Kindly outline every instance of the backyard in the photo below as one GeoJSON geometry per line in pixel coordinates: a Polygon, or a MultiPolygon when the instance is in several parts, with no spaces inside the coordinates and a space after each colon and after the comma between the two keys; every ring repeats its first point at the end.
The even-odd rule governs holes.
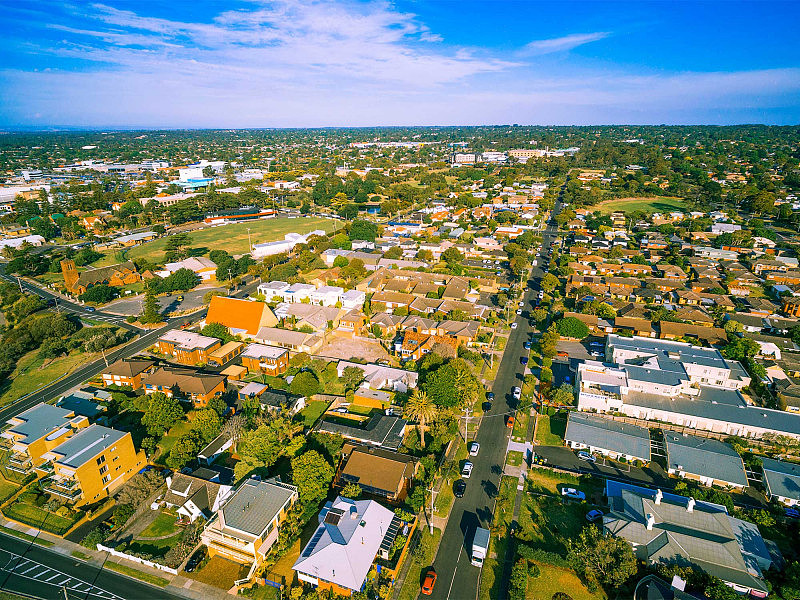
{"type": "Polygon", "coordinates": [[[609,214],[616,211],[622,211],[628,213],[639,211],[650,214],[655,212],[666,213],[677,211],[682,211],[686,209],[685,203],[682,199],[674,197],[630,197],[628,198],[618,198],[603,201],[591,207],[593,211],[598,211],[602,214],[609,214]]]}
{"type": "MultiPolygon", "coordinates": [[[[266,219],[206,228],[189,232],[192,247],[198,251],[197,255],[206,255],[212,250],[218,249],[227,251],[231,256],[247,253],[249,249],[248,230],[253,244],[281,240],[288,233],[293,232],[304,234],[317,229],[321,229],[327,232],[333,231],[338,221],[316,217],[294,219],[266,219]]],[[[167,238],[162,238],[137,246],[126,252],[126,259],[143,258],[155,263],[162,263],[164,258],[164,247],[167,238]]]]}
{"type": "Polygon", "coordinates": [[[551,416],[544,414],[538,415],[538,419],[535,440],[537,444],[548,446],[561,446],[565,443],[563,438],[566,427],[566,413],[559,412],[551,416]]]}
{"type": "Polygon", "coordinates": [[[159,464],[165,464],[166,459],[170,451],[180,437],[189,432],[192,426],[191,420],[192,418],[192,411],[186,414],[184,419],[180,421],[165,434],[158,444],[160,451],[155,461],[159,464]]]}

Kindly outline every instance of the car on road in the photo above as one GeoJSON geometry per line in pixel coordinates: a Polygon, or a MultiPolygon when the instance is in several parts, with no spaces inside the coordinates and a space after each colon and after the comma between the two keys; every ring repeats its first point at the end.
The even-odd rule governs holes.
{"type": "Polygon", "coordinates": [[[465,461],[465,462],[462,468],[461,475],[463,478],[468,479],[470,478],[472,470],[473,470],[473,463],[469,461],[465,461]]]}
{"type": "Polygon", "coordinates": [[[522,300],[518,302],[518,306],[521,308],[524,307],[524,300],[523,302],[522,300]]]}
{"type": "Polygon", "coordinates": [[[597,509],[593,509],[586,514],[586,520],[590,522],[594,522],[598,520],[603,517],[603,512],[597,509]]]}
{"type": "Polygon", "coordinates": [[[511,329],[513,330],[517,328],[518,326],[519,325],[515,322],[514,321],[511,325],[511,329]]]}
{"type": "Polygon", "coordinates": [[[516,311],[516,315],[521,316],[523,312],[522,309],[517,309],[516,311]]]}
{"type": "Polygon", "coordinates": [[[560,491],[562,496],[567,498],[581,501],[585,500],[585,494],[582,492],[574,488],[564,488],[560,491]]]}
{"type": "Polygon", "coordinates": [[[481,445],[477,442],[471,442],[469,446],[469,455],[472,456],[477,456],[479,452],[480,446],[481,445]]]}
{"type": "Polygon", "coordinates": [[[433,568],[430,568],[425,575],[421,589],[421,593],[428,596],[432,594],[437,578],[437,574],[433,568]]]}
{"type": "Polygon", "coordinates": [[[521,399],[521,390],[519,387],[515,386],[513,387],[512,388],[512,393],[513,397],[517,400],[521,399]]]}
{"type": "Polygon", "coordinates": [[[523,344],[523,348],[527,350],[530,350],[532,346],[531,343],[532,342],[526,341],[523,344]]]}
{"type": "Polygon", "coordinates": [[[201,547],[190,557],[185,566],[185,572],[193,572],[206,556],[206,551],[205,547],[201,547]]]}
{"type": "Polygon", "coordinates": [[[786,508],[785,509],[785,515],[790,518],[794,518],[796,519],[800,518],[800,510],[794,508],[788,507],[786,508]]]}
{"type": "Polygon", "coordinates": [[[94,313],[96,309],[93,307],[86,307],[85,310],[87,312],[94,313]]]}
{"type": "Polygon", "coordinates": [[[543,299],[544,295],[544,291],[542,290],[540,290],[538,296],[538,297],[540,300],[543,299]]]}
{"type": "Polygon", "coordinates": [[[487,392],[485,396],[487,401],[491,403],[494,399],[494,393],[492,392],[487,392]]]}
{"type": "Polygon", "coordinates": [[[522,356],[520,359],[521,364],[523,365],[527,365],[528,361],[528,357],[526,356],[522,356]]]}
{"type": "Polygon", "coordinates": [[[457,498],[463,498],[467,485],[466,481],[462,479],[458,479],[454,484],[453,489],[454,496],[457,498]]]}
{"type": "Polygon", "coordinates": [[[588,462],[594,463],[596,462],[596,458],[591,454],[587,452],[583,451],[579,451],[578,453],[577,451],[577,456],[580,460],[588,462]]]}
{"type": "Polygon", "coordinates": [[[179,295],[177,298],[177,301],[181,302],[184,301],[184,297],[183,295],[179,295]]]}

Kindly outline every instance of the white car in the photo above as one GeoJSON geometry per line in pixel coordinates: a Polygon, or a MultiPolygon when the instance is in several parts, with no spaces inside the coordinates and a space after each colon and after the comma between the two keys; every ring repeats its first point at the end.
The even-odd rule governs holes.
{"type": "Polygon", "coordinates": [[[515,322],[514,321],[511,325],[511,328],[512,330],[517,328],[518,326],[519,325],[515,322]]]}
{"type": "Polygon", "coordinates": [[[521,308],[524,307],[524,300],[522,300],[518,302],[518,306],[521,308]]]}
{"type": "Polygon", "coordinates": [[[461,477],[465,479],[469,479],[471,475],[472,469],[473,471],[473,465],[470,461],[466,461],[463,466],[461,473],[461,477]]]}
{"type": "Polygon", "coordinates": [[[516,310],[516,315],[522,315],[522,311],[523,312],[521,308],[516,310]]]}
{"type": "Polygon", "coordinates": [[[515,386],[512,389],[512,393],[513,397],[517,400],[521,399],[521,390],[519,387],[515,386]]]}
{"type": "Polygon", "coordinates": [[[585,494],[582,492],[574,488],[563,488],[561,492],[562,496],[572,499],[581,501],[585,500],[585,494]]]}
{"type": "Polygon", "coordinates": [[[477,456],[479,452],[480,446],[481,445],[477,442],[471,442],[469,446],[469,455],[472,456],[477,456]]]}

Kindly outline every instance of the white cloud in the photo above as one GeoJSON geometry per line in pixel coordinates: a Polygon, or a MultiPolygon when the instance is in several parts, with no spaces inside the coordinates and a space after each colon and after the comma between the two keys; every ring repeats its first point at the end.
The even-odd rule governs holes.
{"type": "Polygon", "coordinates": [[[541,55],[559,52],[567,51],[586,44],[604,39],[611,35],[610,32],[595,32],[593,33],[577,34],[572,34],[556,38],[532,41],[524,46],[520,52],[524,55],[541,55]]]}

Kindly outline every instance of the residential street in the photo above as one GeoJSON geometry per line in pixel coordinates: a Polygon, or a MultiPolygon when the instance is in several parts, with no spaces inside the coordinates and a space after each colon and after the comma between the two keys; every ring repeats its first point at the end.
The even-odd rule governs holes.
{"type": "MultiPolygon", "coordinates": [[[[517,328],[512,330],[495,380],[491,388],[496,396],[491,410],[486,412],[476,438],[480,445],[480,454],[472,459],[474,467],[463,498],[456,498],[433,566],[439,576],[431,598],[437,599],[467,600],[478,597],[480,569],[469,564],[472,539],[477,526],[488,528],[491,522],[500,479],[502,473],[510,430],[506,425],[506,417],[514,413],[517,406],[510,389],[515,385],[521,387],[524,369],[520,362],[520,356],[527,353],[522,346],[531,331],[528,321],[528,312],[535,303],[540,280],[545,274],[539,267],[534,267],[525,293],[523,315],[516,317],[517,328]]],[[[549,225],[543,233],[543,243],[537,258],[537,264],[541,266],[542,249],[549,247],[555,237],[557,229],[555,225],[549,225]]],[[[560,204],[556,204],[553,215],[560,209],[560,204]]]]}
{"type": "Polygon", "coordinates": [[[0,589],[28,595],[47,600],[65,600],[65,594],[68,600],[170,600],[180,598],[161,589],[105,569],[101,570],[84,562],[57,553],[17,538],[0,534],[0,589]]]}

